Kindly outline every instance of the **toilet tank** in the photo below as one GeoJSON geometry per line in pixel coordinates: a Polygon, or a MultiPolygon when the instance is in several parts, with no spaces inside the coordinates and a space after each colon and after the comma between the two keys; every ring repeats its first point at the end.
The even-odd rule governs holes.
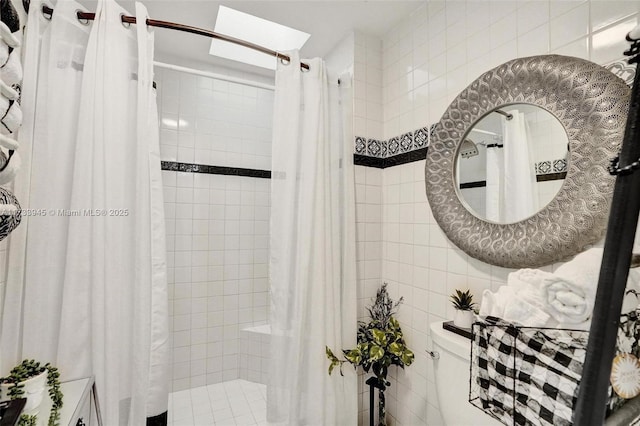
{"type": "Polygon", "coordinates": [[[440,322],[431,323],[430,327],[433,346],[433,351],[439,354],[433,357],[436,388],[441,414],[446,426],[495,426],[503,424],[486,414],[481,410],[472,405],[469,400],[470,359],[471,341],[468,339],[443,329],[441,320],[440,322]]]}

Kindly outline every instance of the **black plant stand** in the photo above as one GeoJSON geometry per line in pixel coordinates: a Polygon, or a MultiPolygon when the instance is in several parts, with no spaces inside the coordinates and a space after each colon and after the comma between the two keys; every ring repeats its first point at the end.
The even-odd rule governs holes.
{"type": "Polygon", "coordinates": [[[378,426],[386,426],[386,416],[385,397],[384,392],[388,384],[388,383],[383,380],[376,377],[377,376],[371,376],[366,382],[370,388],[370,410],[369,408],[370,416],[370,426],[375,426],[374,417],[374,401],[375,391],[376,387],[379,391],[378,416],[379,417],[378,426]]]}

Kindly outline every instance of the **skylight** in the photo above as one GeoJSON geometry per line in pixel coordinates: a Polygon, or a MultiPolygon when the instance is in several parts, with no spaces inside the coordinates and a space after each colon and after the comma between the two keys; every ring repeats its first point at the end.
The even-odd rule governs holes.
{"type": "MultiPolygon", "coordinates": [[[[220,5],[214,29],[215,32],[253,43],[277,51],[283,51],[301,48],[309,38],[310,34],[267,20],[220,5]]],[[[209,54],[257,66],[275,70],[277,62],[275,57],[249,48],[220,40],[212,39],[209,54]]]]}

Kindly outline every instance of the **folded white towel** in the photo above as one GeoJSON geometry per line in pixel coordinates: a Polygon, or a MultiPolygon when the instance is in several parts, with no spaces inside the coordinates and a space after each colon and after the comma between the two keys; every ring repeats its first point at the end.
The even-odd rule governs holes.
{"type": "MultiPolygon", "coordinates": [[[[7,61],[0,64],[5,64],[0,67],[0,77],[5,84],[9,86],[12,86],[21,82],[23,76],[23,72],[22,65],[20,59],[20,52],[18,49],[14,49],[9,55],[7,61]]],[[[0,41],[0,45],[4,42],[0,41]]]]}
{"type": "Polygon", "coordinates": [[[18,100],[19,96],[19,93],[14,89],[7,85],[1,80],[0,81],[0,96],[3,96],[10,100],[18,100]]]}
{"type": "Polygon", "coordinates": [[[8,61],[9,57],[9,50],[10,50],[8,45],[0,40],[0,66],[4,64],[8,61]]]}
{"type": "Polygon", "coordinates": [[[0,38],[4,43],[10,47],[15,48],[20,47],[21,43],[20,39],[17,36],[17,31],[15,34],[11,32],[11,30],[4,22],[0,21],[0,38]]]}
{"type": "Polygon", "coordinates": [[[501,286],[495,294],[489,290],[484,290],[479,312],[480,316],[494,316],[523,326],[536,327],[544,327],[547,323],[550,317],[544,310],[540,308],[540,299],[539,292],[533,288],[525,290],[512,286],[501,286]]]}
{"type": "Polygon", "coordinates": [[[576,255],[573,259],[561,265],[554,271],[554,275],[558,277],[565,278],[587,289],[591,292],[595,292],[597,285],[603,253],[603,248],[599,247],[589,249],[576,255]]]}
{"type": "Polygon", "coordinates": [[[0,96],[0,133],[6,135],[13,135],[19,128],[21,126],[23,117],[20,105],[16,101],[11,101],[4,96],[0,96]]]}
{"type": "Polygon", "coordinates": [[[504,308],[506,301],[502,299],[502,295],[498,295],[499,292],[494,293],[487,289],[483,291],[482,298],[479,310],[479,316],[492,316],[502,318],[504,313],[504,308]]]}
{"type": "Polygon", "coordinates": [[[506,305],[504,310],[503,319],[523,326],[532,327],[543,327],[547,326],[550,316],[543,310],[528,301],[518,297],[514,294],[512,300],[506,305]]]}

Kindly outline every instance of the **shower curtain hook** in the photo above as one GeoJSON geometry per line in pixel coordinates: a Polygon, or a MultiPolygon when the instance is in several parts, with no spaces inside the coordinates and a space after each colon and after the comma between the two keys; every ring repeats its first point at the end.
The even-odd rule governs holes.
{"type": "Polygon", "coordinates": [[[123,13],[120,14],[120,19],[121,23],[124,28],[128,29],[131,27],[131,23],[127,21],[126,22],[123,18],[127,16],[123,13]]]}
{"type": "Polygon", "coordinates": [[[278,52],[277,55],[279,57],[280,61],[283,65],[289,65],[291,60],[284,57],[280,56],[280,55],[278,52]]]}
{"type": "Polygon", "coordinates": [[[44,18],[51,21],[53,13],[53,9],[49,8],[45,5],[42,6],[41,13],[42,13],[44,18]]]}
{"type": "Polygon", "coordinates": [[[75,9],[77,10],[75,11],[78,22],[83,25],[88,26],[90,22],[89,19],[84,18],[80,15],[87,13],[79,9],[75,9]]]}

